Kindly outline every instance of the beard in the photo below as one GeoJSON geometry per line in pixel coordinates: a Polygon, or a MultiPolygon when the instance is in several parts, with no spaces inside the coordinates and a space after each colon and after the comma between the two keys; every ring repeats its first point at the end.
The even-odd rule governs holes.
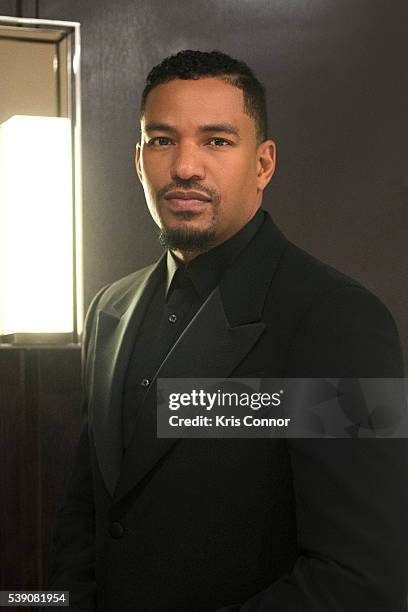
{"type": "Polygon", "coordinates": [[[214,189],[208,186],[204,186],[198,181],[192,179],[186,180],[178,179],[162,188],[156,195],[156,202],[158,202],[164,197],[166,193],[173,189],[195,189],[207,194],[211,200],[213,208],[213,213],[212,225],[206,229],[196,229],[189,227],[188,221],[196,216],[195,211],[179,211],[176,215],[179,220],[187,222],[175,228],[170,228],[163,225],[159,231],[159,241],[162,246],[167,249],[189,252],[204,252],[213,246],[216,241],[216,234],[215,221],[217,212],[220,202],[220,194],[214,189]]]}
{"type": "MultiPolygon", "coordinates": [[[[164,248],[172,250],[178,250],[188,252],[203,252],[212,247],[216,239],[216,232],[215,228],[211,228],[204,230],[199,230],[191,228],[186,224],[184,227],[176,228],[161,227],[159,234],[159,242],[164,248]]],[[[195,212],[185,211],[178,214],[180,219],[188,220],[195,216],[195,212]]]]}

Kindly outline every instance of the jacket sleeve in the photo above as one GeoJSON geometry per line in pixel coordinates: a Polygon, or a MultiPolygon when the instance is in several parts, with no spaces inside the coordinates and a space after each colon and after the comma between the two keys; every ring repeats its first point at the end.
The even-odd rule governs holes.
{"type": "MultiPolygon", "coordinates": [[[[80,438],[77,446],[72,469],[66,492],[64,501],[57,513],[50,552],[50,566],[48,580],[48,589],[70,591],[70,609],[79,611],[83,610],[90,612],[95,610],[96,590],[94,560],[95,518],[92,471],[89,445],[87,403],[85,385],[83,385],[82,420],[80,438]]],[[[83,384],[85,379],[85,367],[89,341],[97,303],[106,286],[96,296],[90,306],[85,320],[82,350],[82,372],[83,384]]]]}
{"type": "MultiPolygon", "coordinates": [[[[293,475],[299,550],[300,554],[292,570],[246,602],[226,608],[221,611],[265,612],[405,612],[407,608],[408,574],[408,440],[385,438],[322,439],[288,438],[293,475]]],[[[299,327],[291,348],[287,364],[287,377],[399,378],[403,376],[402,358],[398,335],[393,319],[381,302],[365,289],[349,286],[333,292],[311,308],[299,327]]]]}

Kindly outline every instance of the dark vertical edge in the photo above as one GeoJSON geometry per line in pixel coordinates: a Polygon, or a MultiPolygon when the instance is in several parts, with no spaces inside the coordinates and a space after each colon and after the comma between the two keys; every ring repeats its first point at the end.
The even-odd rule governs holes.
{"type": "MultiPolygon", "coordinates": [[[[77,311],[77,296],[76,247],[76,193],[75,186],[76,182],[75,163],[76,150],[75,145],[75,126],[76,122],[75,103],[74,97],[75,93],[71,83],[68,88],[71,98],[70,103],[71,111],[70,115],[71,123],[71,172],[72,180],[71,184],[72,194],[72,221],[73,225],[72,244],[73,270],[73,285],[72,289],[73,295],[73,332],[71,341],[77,344],[78,340],[77,311]]],[[[67,70],[66,62],[66,58],[62,58],[61,49],[61,41],[56,42],[56,49],[58,65],[56,82],[57,96],[57,116],[62,117],[61,92],[61,79],[62,59],[64,59],[64,70],[67,70]]],[[[73,59],[72,48],[72,33],[69,33],[67,41],[67,46],[72,51],[68,54],[71,64],[69,72],[69,76],[72,82],[73,71],[72,66],[73,59]]]]}
{"type": "Polygon", "coordinates": [[[21,516],[21,507],[24,496],[23,491],[27,486],[25,479],[20,473],[27,474],[26,465],[26,455],[28,446],[26,432],[26,425],[27,415],[29,411],[29,402],[28,398],[31,391],[29,381],[27,350],[22,349],[20,353],[21,380],[21,384],[23,388],[20,420],[17,435],[20,443],[18,446],[18,452],[16,452],[16,458],[18,462],[16,473],[16,484],[17,490],[13,493],[16,497],[19,509],[16,513],[18,522],[17,523],[19,531],[16,533],[17,541],[16,552],[22,556],[17,566],[21,572],[21,576],[24,580],[29,572],[25,566],[23,557],[24,553],[24,544],[26,537],[26,528],[21,516]]]}
{"type": "Polygon", "coordinates": [[[78,153],[76,149],[76,140],[75,136],[77,120],[76,93],[76,89],[73,85],[74,77],[73,63],[75,51],[75,43],[74,34],[70,32],[67,42],[67,48],[69,48],[70,67],[69,74],[70,79],[69,88],[71,98],[70,102],[71,112],[71,132],[72,154],[71,158],[72,168],[72,183],[73,205],[72,209],[73,237],[73,328],[73,342],[78,343],[78,323],[77,319],[78,315],[77,275],[77,210],[76,171],[76,158],[78,153]]]}
{"type": "Polygon", "coordinates": [[[19,18],[23,17],[23,0],[16,0],[16,17],[19,18]]]}
{"type": "Polygon", "coordinates": [[[21,588],[28,589],[38,589],[42,579],[42,568],[41,564],[42,554],[41,529],[41,477],[39,443],[40,445],[39,416],[39,354],[37,349],[23,349],[24,367],[24,423],[22,433],[23,452],[21,458],[23,463],[18,467],[21,471],[19,481],[20,490],[19,495],[23,506],[22,515],[22,526],[23,530],[21,544],[22,564],[21,562],[22,577],[26,577],[28,584],[23,584],[21,588]]]}
{"type": "MultiPolygon", "coordinates": [[[[32,446],[33,454],[32,459],[34,482],[31,486],[34,501],[32,508],[34,515],[33,521],[35,525],[35,546],[32,552],[33,557],[32,561],[34,576],[34,583],[31,588],[40,590],[43,581],[42,558],[43,554],[42,537],[42,509],[41,454],[40,407],[40,354],[38,349],[29,349],[24,351],[26,362],[26,396],[28,399],[28,411],[27,416],[30,415],[29,422],[33,429],[26,432],[26,439],[32,441],[32,446]]],[[[26,611],[32,610],[38,612],[39,607],[27,607],[26,611]]]]}
{"type": "Polygon", "coordinates": [[[43,570],[43,556],[45,551],[43,549],[43,523],[42,519],[43,515],[43,491],[42,451],[41,444],[42,440],[41,435],[42,431],[41,424],[40,399],[40,383],[41,377],[40,364],[40,354],[39,350],[31,350],[33,363],[32,365],[37,394],[36,397],[36,441],[37,473],[36,504],[37,512],[37,553],[36,558],[37,570],[37,588],[42,590],[44,581],[43,570]]]}

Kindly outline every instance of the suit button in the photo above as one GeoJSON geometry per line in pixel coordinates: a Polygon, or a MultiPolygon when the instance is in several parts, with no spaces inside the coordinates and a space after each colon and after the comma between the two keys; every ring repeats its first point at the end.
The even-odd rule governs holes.
{"type": "Polygon", "coordinates": [[[113,538],[121,538],[124,532],[123,526],[122,526],[120,522],[112,522],[110,526],[110,533],[113,538]]]}
{"type": "Polygon", "coordinates": [[[140,385],[143,387],[148,387],[150,383],[150,380],[146,378],[145,378],[141,381],[140,385]]]}

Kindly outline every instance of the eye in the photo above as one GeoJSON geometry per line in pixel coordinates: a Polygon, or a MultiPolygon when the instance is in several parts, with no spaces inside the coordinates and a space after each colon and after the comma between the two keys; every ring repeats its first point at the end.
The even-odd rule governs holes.
{"type": "Polygon", "coordinates": [[[222,147],[227,146],[232,144],[231,142],[223,138],[217,137],[215,137],[211,139],[207,142],[212,146],[218,147],[222,147]]]}
{"type": "Polygon", "coordinates": [[[162,136],[158,136],[152,138],[148,140],[147,145],[153,147],[159,147],[166,146],[172,144],[172,142],[170,138],[162,136]]]}

